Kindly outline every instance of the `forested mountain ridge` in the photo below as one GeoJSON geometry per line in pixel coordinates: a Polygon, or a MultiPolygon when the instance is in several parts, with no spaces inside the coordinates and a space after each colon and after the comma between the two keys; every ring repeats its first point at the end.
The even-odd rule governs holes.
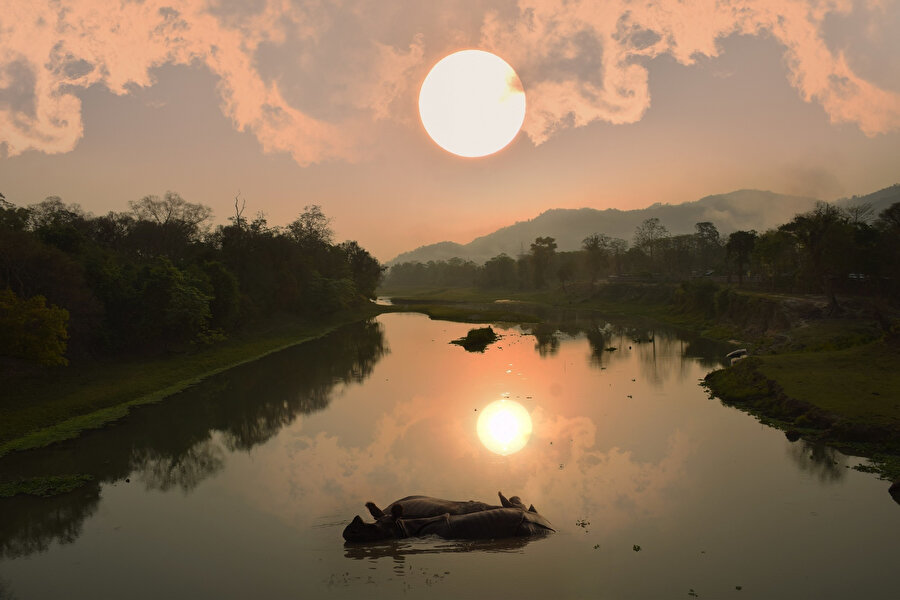
{"type": "MultiPolygon", "coordinates": [[[[549,236],[555,239],[560,251],[578,250],[585,238],[594,233],[602,233],[614,238],[631,240],[637,227],[646,219],[659,218],[674,235],[692,233],[697,222],[714,222],[723,235],[738,230],[764,231],[788,221],[796,214],[811,210],[818,201],[814,198],[787,195],[766,191],[745,189],[723,194],[707,196],[696,201],[676,205],[657,203],[643,209],[630,210],[581,208],[577,209],[549,209],[533,219],[518,222],[464,244],[446,241],[423,246],[401,254],[386,263],[390,265],[406,262],[424,262],[450,259],[456,257],[481,263],[502,253],[514,257],[527,251],[537,236],[549,236]]],[[[874,215],[900,199],[900,185],[895,185],[868,195],[843,199],[836,202],[842,206],[872,203],[874,215]]]]}

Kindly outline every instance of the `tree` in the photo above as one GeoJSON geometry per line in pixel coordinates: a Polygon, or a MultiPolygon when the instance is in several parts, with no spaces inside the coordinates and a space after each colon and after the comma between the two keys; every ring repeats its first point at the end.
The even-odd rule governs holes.
{"type": "Polygon", "coordinates": [[[874,208],[872,204],[867,202],[849,204],[845,210],[847,216],[850,223],[855,226],[867,224],[871,221],[874,208]]]}
{"type": "Polygon", "coordinates": [[[375,293],[385,268],[373,257],[355,241],[345,241],[340,246],[346,257],[350,270],[352,279],[356,287],[357,292],[367,298],[374,299],[375,293]]]}
{"type": "Polygon", "coordinates": [[[0,290],[0,355],[30,361],[49,366],[66,365],[69,361],[65,358],[67,334],[66,325],[70,316],[66,310],[53,305],[47,306],[45,298],[39,295],[26,299],[21,298],[8,288],[0,290]]]}
{"type": "Polygon", "coordinates": [[[661,223],[657,217],[652,217],[645,220],[636,228],[634,242],[635,246],[645,251],[650,258],[651,263],[655,265],[654,261],[658,253],[657,248],[660,241],[669,235],[668,230],[661,223]]]}
{"type": "Polygon", "coordinates": [[[780,228],[793,235],[797,242],[806,267],[815,282],[824,290],[829,302],[829,312],[834,313],[840,309],[835,294],[835,280],[842,275],[846,275],[853,244],[853,227],[849,224],[847,215],[836,205],[819,202],[812,211],[798,215],[790,222],[780,228]]]}
{"type": "Polygon", "coordinates": [[[712,222],[699,222],[695,224],[696,231],[695,236],[697,248],[697,253],[699,261],[699,267],[705,271],[711,269],[719,262],[722,245],[720,234],[715,226],[712,222]]]}
{"type": "Polygon", "coordinates": [[[795,273],[798,265],[796,244],[792,236],[785,231],[773,229],[761,234],[756,240],[752,254],[752,260],[758,267],[759,271],[765,275],[769,281],[773,290],[783,286],[788,274],[795,273]]]}
{"type": "Polygon", "coordinates": [[[137,201],[130,201],[129,205],[136,218],[153,222],[160,225],[176,224],[195,234],[199,231],[203,223],[210,219],[212,215],[212,208],[199,204],[193,204],[185,201],[178,193],[167,191],[162,199],[154,195],[148,195],[137,201]]]}
{"type": "Polygon", "coordinates": [[[566,283],[572,280],[575,272],[574,266],[571,260],[568,259],[563,261],[557,270],[557,276],[562,286],[564,293],[567,293],[566,287],[566,283]]]}
{"type": "Polygon", "coordinates": [[[187,203],[178,193],[168,191],[162,199],[157,196],[146,196],[140,200],[128,202],[136,221],[131,227],[129,242],[140,255],[145,257],[164,256],[180,259],[186,255],[191,244],[200,240],[202,234],[206,232],[205,222],[210,219],[212,212],[210,208],[200,204],[187,203]]]}
{"type": "Polygon", "coordinates": [[[617,275],[621,275],[624,258],[628,250],[628,242],[620,238],[612,238],[610,242],[610,252],[615,264],[615,270],[617,275]]]}
{"type": "Polygon", "coordinates": [[[238,278],[219,261],[207,261],[202,266],[202,270],[205,277],[209,282],[209,288],[208,292],[211,297],[209,304],[210,314],[210,324],[214,327],[221,329],[228,329],[236,319],[240,310],[240,294],[238,278]]]}
{"type": "Polygon", "coordinates": [[[18,207],[6,200],[5,196],[0,193],[0,228],[9,229],[15,231],[24,231],[28,226],[31,211],[26,208],[22,208],[18,207]]]}
{"type": "Polygon", "coordinates": [[[138,275],[139,307],[139,334],[141,339],[151,343],[160,343],[165,349],[181,343],[193,341],[206,329],[211,318],[210,303],[213,297],[200,290],[205,285],[176,267],[167,258],[161,258],[142,268],[138,275]]]}
{"type": "Polygon", "coordinates": [[[504,253],[492,258],[484,263],[479,281],[481,287],[496,288],[503,288],[507,289],[515,287],[516,283],[516,261],[504,253]]]}
{"type": "Polygon", "coordinates": [[[612,240],[609,236],[604,234],[594,233],[584,239],[582,243],[582,248],[586,254],[586,263],[587,269],[591,277],[591,285],[593,286],[601,270],[608,265],[611,245],[612,240]]]}
{"type": "Polygon", "coordinates": [[[730,234],[726,247],[727,256],[734,264],[737,268],[739,282],[739,286],[742,285],[743,277],[746,272],[755,243],[757,236],[757,232],[753,230],[747,231],[738,230],[730,234]]]}
{"type": "Polygon", "coordinates": [[[287,226],[288,233],[294,240],[304,245],[322,245],[331,244],[333,237],[333,233],[330,227],[330,219],[326,218],[319,205],[308,205],[304,207],[304,211],[297,219],[287,226]]]}
{"type": "Polygon", "coordinates": [[[545,279],[548,270],[553,261],[557,245],[554,238],[550,237],[537,237],[531,245],[531,261],[533,269],[533,279],[535,287],[541,288],[546,285],[545,279]]]}

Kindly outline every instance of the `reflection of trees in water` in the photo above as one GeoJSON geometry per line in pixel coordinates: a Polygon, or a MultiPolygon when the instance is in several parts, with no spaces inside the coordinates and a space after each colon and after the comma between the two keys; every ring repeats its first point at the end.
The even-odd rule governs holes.
{"type": "Polygon", "coordinates": [[[16,598],[8,581],[1,577],[0,578],[0,600],[15,600],[16,598]]]}
{"type": "Polygon", "coordinates": [[[195,444],[179,455],[172,456],[162,455],[151,449],[136,450],[133,460],[134,467],[139,473],[138,477],[145,485],[148,490],[167,491],[176,486],[187,492],[191,491],[204,479],[224,467],[224,450],[212,440],[208,440],[195,444]]]}
{"type": "Polygon", "coordinates": [[[188,492],[224,466],[225,450],[247,450],[272,438],[283,427],[293,422],[299,414],[307,414],[327,408],[335,385],[364,381],[371,373],[376,363],[388,352],[380,323],[368,321],[350,324],[318,340],[296,346],[214,376],[164,402],[140,408],[117,425],[106,430],[86,433],[82,438],[43,449],[4,457],[0,462],[4,478],[28,477],[50,473],[90,473],[97,482],[66,495],[48,499],[21,497],[0,500],[0,553],[12,558],[46,550],[52,542],[69,543],[80,535],[82,523],[95,512],[99,501],[100,482],[120,481],[136,470],[147,488],[165,491],[178,487],[188,492]]]}
{"type": "Polygon", "coordinates": [[[686,338],[683,354],[686,358],[690,358],[696,360],[702,367],[710,369],[727,366],[724,356],[730,349],[723,348],[723,343],[718,341],[708,339],[697,336],[686,338]]]}
{"type": "Polygon", "coordinates": [[[681,381],[693,371],[693,365],[698,363],[704,367],[710,368],[723,365],[722,358],[726,351],[722,343],[686,334],[673,328],[650,322],[635,322],[613,324],[593,313],[579,313],[574,310],[544,316],[546,322],[529,332],[537,338],[536,350],[544,357],[558,352],[559,344],[556,333],[563,332],[571,335],[584,334],[590,349],[590,364],[597,368],[607,368],[615,362],[628,360],[632,353],[636,355],[641,377],[659,387],[674,375],[681,381]],[[608,352],[607,348],[617,348],[608,352]]]}
{"type": "Polygon", "coordinates": [[[63,496],[49,498],[17,497],[4,499],[0,504],[3,517],[0,521],[0,557],[13,558],[46,551],[54,541],[61,544],[72,543],[80,536],[84,520],[96,511],[100,495],[100,485],[92,483],[63,496]]]}
{"type": "Polygon", "coordinates": [[[555,355],[558,351],[560,346],[560,341],[558,335],[558,329],[556,325],[542,323],[532,327],[528,333],[534,336],[536,340],[535,349],[541,357],[546,357],[555,355]]]}
{"type": "Polygon", "coordinates": [[[835,483],[843,479],[845,475],[846,457],[835,450],[824,445],[802,440],[788,444],[787,453],[801,471],[814,475],[823,483],[835,483]]]}

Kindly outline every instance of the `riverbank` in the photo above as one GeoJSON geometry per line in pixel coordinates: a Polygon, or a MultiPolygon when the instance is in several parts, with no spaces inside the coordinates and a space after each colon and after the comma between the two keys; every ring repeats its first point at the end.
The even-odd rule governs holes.
{"type": "Polygon", "coordinates": [[[126,360],[115,362],[100,362],[75,368],[60,368],[47,372],[40,377],[21,378],[6,382],[4,392],[0,400],[0,457],[12,452],[42,447],[61,441],[78,437],[84,431],[104,427],[125,416],[134,407],[158,402],[220,372],[324,335],[342,325],[374,316],[384,311],[386,307],[370,304],[352,311],[342,312],[321,320],[313,321],[287,317],[270,321],[245,333],[234,335],[225,342],[187,353],[145,360],[126,360]]]}
{"type": "Polygon", "coordinates": [[[757,416],[762,422],[785,431],[789,439],[803,438],[809,441],[827,444],[845,453],[870,458],[873,464],[871,470],[890,480],[900,479],[900,369],[900,347],[881,341],[840,350],[754,356],[740,361],[731,367],[709,373],[703,382],[711,394],[723,402],[757,416]]]}
{"type": "Polygon", "coordinates": [[[731,367],[710,373],[704,382],[711,393],[727,404],[752,414],[764,422],[812,442],[828,444],[846,453],[871,458],[874,471],[889,479],[900,479],[900,366],[900,349],[896,343],[887,343],[881,322],[898,317],[863,300],[845,299],[844,312],[840,317],[829,316],[825,297],[780,295],[744,291],[700,282],[689,284],[614,284],[585,289],[569,285],[569,290],[519,292],[466,289],[429,290],[425,289],[385,290],[380,293],[394,296],[394,302],[411,311],[424,304],[430,312],[444,300],[448,311],[460,315],[476,313],[479,306],[490,309],[499,305],[529,314],[537,314],[539,307],[589,310],[611,316],[641,316],[689,329],[707,337],[731,342],[755,355],[731,367]]]}

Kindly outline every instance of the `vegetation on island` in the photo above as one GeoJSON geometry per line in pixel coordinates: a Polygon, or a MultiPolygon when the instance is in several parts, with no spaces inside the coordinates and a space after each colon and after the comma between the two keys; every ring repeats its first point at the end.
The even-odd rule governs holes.
{"type": "Polygon", "coordinates": [[[491,327],[486,327],[482,328],[474,328],[468,331],[467,335],[461,338],[451,341],[450,343],[462,346],[466,351],[473,352],[484,352],[488,345],[500,339],[491,327]]]}

